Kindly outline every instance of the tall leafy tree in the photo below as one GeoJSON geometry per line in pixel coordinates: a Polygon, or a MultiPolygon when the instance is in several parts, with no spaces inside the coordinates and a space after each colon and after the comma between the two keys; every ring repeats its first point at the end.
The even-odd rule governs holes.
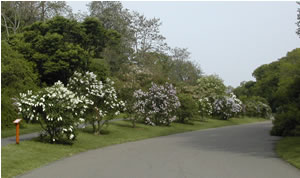
{"type": "Polygon", "coordinates": [[[195,85],[198,78],[200,78],[201,74],[201,70],[199,66],[189,60],[190,58],[191,53],[186,49],[188,48],[180,48],[176,47],[176,48],[170,50],[171,54],[172,63],[171,68],[169,75],[171,79],[177,82],[183,82],[183,83],[195,85]]]}
{"type": "Polygon", "coordinates": [[[85,19],[82,24],[85,31],[85,38],[84,49],[88,51],[88,52],[92,57],[99,58],[100,56],[100,54],[105,46],[106,40],[107,42],[106,35],[106,31],[99,20],[96,18],[89,17],[85,19]]]}
{"type": "Polygon", "coordinates": [[[212,97],[221,96],[226,94],[226,87],[224,84],[223,80],[217,75],[209,75],[207,76],[203,76],[199,79],[197,81],[197,92],[200,97],[201,98],[208,97],[212,97]]]}
{"type": "Polygon", "coordinates": [[[120,70],[120,66],[124,63],[128,61],[133,52],[132,48],[134,40],[133,32],[130,28],[129,24],[131,23],[131,15],[128,9],[124,8],[121,2],[115,1],[93,1],[88,4],[90,15],[91,17],[95,17],[99,19],[103,25],[105,29],[111,30],[110,31],[109,35],[112,36],[116,43],[113,45],[107,45],[103,51],[101,55],[111,66],[111,71],[115,73],[120,70]],[[118,32],[118,36],[114,31],[118,32]]]}
{"type": "Polygon", "coordinates": [[[20,92],[24,92],[30,89],[31,90],[37,89],[38,78],[38,74],[34,72],[34,64],[25,60],[23,56],[19,53],[11,48],[8,43],[2,40],[1,43],[1,102],[1,127],[8,127],[12,126],[12,121],[17,118],[17,113],[13,105],[14,102],[12,98],[17,97],[20,92]]]}
{"type": "Polygon", "coordinates": [[[9,42],[16,45],[14,46],[23,53],[26,59],[35,63],[38,71],[41,78],[41,82],[51,85],[58,80],[60,80],[65,83],[75,70],[84,71],[88,69],[89,65],[89,58],[99,58],[101,53],[106,46],[110,45],[112,46],[118,44],[118,33],[112,30],[105,30],[99,20],[95,18],[86,18],[82,23],[59,16],[58,16],[44,22],[37,22],[27,27],[25,27],[23,33],[16,35],[14,39],[9,42]]]}
{"type": "Polygon", "coordinates": [[[112,29],[124,35],[124,37],[129,38],[131,37],[129,26],[131,19],[131,15],[128,9],[123,8],[123,6],[121,2],[115,1],[92,1],[92,2],[88,4],[90,15],[90,16],[95,17],[97,17],[103,24],[104,28],[108,29],[112,29]]]}
{"type": "MultiPolygon", "coordinates": [[[[296,33],[300,38],[300,8],[298,8],[297,13],[298,13],[297,16],[297,20],[296,24],[298,28],[297,27],[296,33]]],[[[300,7],[300,2],[298,2],[297,3],[300,7]]]]}
{"type": "Polygon", "coordinates": [[[1,18],[2,20],[1,25],[3,33],[1,36],[7,38],[13,34],[15,34],[21,30],[25,26],[30,25],[38,21],[44,21],[51,18],[55,16],[66,16],[72,13],[71,9],[65,2],[61,1],[1,1],[1,18]]]}
{"type": "Polygon", "coordinates": [[[239,98],[244,97],[250,97],[255,95],[254,91],[254,87],[256,83],[257,82],[251,81],[244,81],[240,83],[240,86],[239,86],[234,89],[233,90],[234,94],[239,98]]]}
{"type": "Polygon", "coordinates": [[[71,7],[67,5],[65,1],[40,1],[38,5],[38,9],[39,15],[40,20],[43,21],[50,19],[56,16],[67,16],[71,14],[72,12],[72,11],[71,7]]]}
{"type": "Polygon", "coordinates": [[[30,26],[24,28],[24,32],[16,37],[11,43],[15,43],[17,49],[22,52],[27,60],[35,63],[42,82],[51,85],[58,80],[60,80],[65,83],[75,70],[85,70],[87,67],[88,53],[83,49],[82,44],[85,38],[85,34],[81,24],[75,21],[66,19],[62,17],[56,17],[45,22],[37,22],[30,26]]]}
{"type": "Polygon", "coordinates": [[[269,64],[265,64],[261,66],[254,70],[253,75],[256,79],[256,82],[250,82],[244,83],[234,91],[243,94],[248,93],[247,97],[252,98],[256,96],[260,96],[262,101],[264,97],[270,105],[272,109],[272,111],[276,113],[275,115],[274,126],[272,129],[271,134],[284,136],[291,135],[300,135],[300,122],[299,118],[300,114],[299,105],[299,98],[300,54],[300,49],[298,48],[288,52],[285,57],[280,58],[280,59],[269,64]]]}
{"type": "Polygon", "coordinates": [[[135,40],[134,45],[135,52],[138,56],[142,56],[142,57],[148,52],[164,52],[169,49],[166,42],[165,41],[165,37],[160,33],[160,29],[158,28],[163,24],[161,23],[159,18],[156,18],[148,19],[143,15],[137,12],[133,12],[133,16],[132,21],[131,28],[134,33],[135,40]]]}

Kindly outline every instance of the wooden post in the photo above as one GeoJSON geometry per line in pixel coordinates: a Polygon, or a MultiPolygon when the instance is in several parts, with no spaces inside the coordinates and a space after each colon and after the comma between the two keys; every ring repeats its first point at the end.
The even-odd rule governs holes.
{"type": "Polygon", "coordinates": [[[20,123],[22,119],[17,119],[12,123],[16,124],[16,144],[19,144],[19,133],[20,123]]]}

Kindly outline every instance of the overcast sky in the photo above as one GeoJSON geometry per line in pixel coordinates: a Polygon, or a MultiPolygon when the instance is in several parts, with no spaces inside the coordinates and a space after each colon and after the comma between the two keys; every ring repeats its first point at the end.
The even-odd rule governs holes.
{"type": "MultiPolygon", "coordinates": [[[[252,73],[254,69],[263,64],[269,63],[285,56],[287,52],[300,47],[300,39],[295,33],[297,27],[295,24],[297,20],[297,9],[299,6],[294,2],[140,2],[129,1],[122,2],[124,7],[141,13],[150,18],[156,17],[161,19],[162,23],[161,30],[162,35],[166,37],[166,41],[170,47],[176,47],[187,48],[191,53],[191,60],[199,64],[204,74],[217,74],[224,80],[226,85],[237,86],[243,81],[254,80],[252,73]]],[[[80,2],[68,2],[74,12],[81,10],[82,12],[87,11],[86,2],[80,2]]]]}

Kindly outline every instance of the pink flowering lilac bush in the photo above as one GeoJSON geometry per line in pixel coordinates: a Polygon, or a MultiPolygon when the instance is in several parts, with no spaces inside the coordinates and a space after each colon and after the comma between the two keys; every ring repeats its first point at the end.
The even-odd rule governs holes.
{"type": "Polygon", "coordinates": [[[34,120],[40,123],[41,126],[44,131],[42,136],[48,136],[50,143],[66,141],[71,142],[75,140],[76,136],[76,129],[82,118],[80,118],[87,110],[87,109],[93,102],[84,96],[78,96],[67,88],[59,81],[52,86],[44,89],[35,94],[30,91],[26,93],[21,93],[19,98],[17,98],[15,104],[18,108],[19,114],[21,114],[25,120],[30,121],[34,120]]]}
{"type": "Polygon", "coordinates": [[[88,99],[92,101],[92,106],[91,104],[89,108],[89,113],[93,113],[91,117],[88,118],[88,121],[92,124],[94,133],[96,134],[100,134],[101,129],[103,125],[108,123],[114,116],[120,114],[121,111],[125,110],[125,103],[118,99],[116,91],[113,86],[114,82],[108,78],[104,82],[97,80],[97,76],[92,72],[87,72],[83,74],[76,71],[70,79],[69,78],[68,88],[79,96],[84,96],[88,98],[88,99]]]}
{"type": "Polygon", "coordinates": [[[232,93],[231,92],[229,96],[220,96],[214,100],[213,107],[214,112],[213,114],[221,119],[226,120],[233,117],[242,111],[242,102],[232,93]]]}
{"type": "Polygon", "coordinates": [[[142,90],[138,90],[134,92],[134,96],[136,100],[133,107],[140,117],[144,119],[145,123],[153,126],[158,125],[168,125],[176,119],[175,110],[180,107],[180,103],[178,98],[176,95],[176,91],[175,87],[171,84],[165,83],[165,85],[158,85],[152,82],[152,86],[149,88],[148,92],[143,92],[142,90]]]}

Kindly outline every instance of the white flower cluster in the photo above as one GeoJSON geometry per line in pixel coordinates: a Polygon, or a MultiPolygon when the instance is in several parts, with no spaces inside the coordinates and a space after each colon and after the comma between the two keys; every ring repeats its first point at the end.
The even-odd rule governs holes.
{"type": "Polygon", "coordinates": [[[113,114],[116,115],[120,114],[120,110],[125,110],[125,102],[118,100],[117,94],[115,89],[113,86],[114,82],[108,78],[107,78],[105,82],[99,81],[96,76],[93,72],[87,72],[83,74],[79,72],[75,72],[73,76],[69,79],[68,88],[78,95],[79,96],[86,96],[91,102],[92,107],[89,108],[92,109],[96,109],[96,110],[101,119],[109,114],[113,114]]]}
{"type": "Polygon", "coordinates": [[[133,107],[136,112],[140,115],[141,115],[145,118],[145,122],[146,124],[155,125],[159,125],[161,124],[168,125],[175,120],[173,116],[174,112],[180,105],[179,99],[176,95],[176,89],[172,86],[174,85],[166,83],[163,87],[155,84],[156,83],[152,83],[152,85],[148,92],[143,92],[142,90],[138,90],[134,92],[134,97],[136,98],[136,102],[135,102],[133,107]]]}
{"type": "Polygon", "coordinates": [[[232,93],[230,93],[230,96],[224,96],[217,98],[214,102],[214,110],[215,114],[219,116],[223,119],[226,120],[234,116],[238,113],[242,111],[242,102],[232,93]]]}
{"type": "MultiPolygon", "coordinates": [[[[52,87],[48,87],[41,91],[39,91],[35,96],[30,90],[26,93],[21,93],[19,99],[18,98],[16,104],[18,107],[19,112],[23,117],[24,119],[31,120],[35,120],[39,121],[42,126],[50,137],[50,141],[51,140],[59,141],[65,135],[68,139],[73,140],[75,139],[74,129],[72,129],[67,132],[64,131],[64,128],[73,128],[79,121],[79,115],[83,115],[88,107],[92,104],[92,101],[83,96],[79,97],[74,93],[66,88],[59,80],[52,87]]],[[[83,120],[81,117],[81,121],[83,120]]]]}
{"type": "Polygon", "coordinates": [[[206,97],[199,99],[199,103],[198,101],[199,107],[199,113],[203,116],[201,117],[205,116],[209,116],[212,115],[213,111],[213,105],[210,99],[211,98],[206,97]]]}

